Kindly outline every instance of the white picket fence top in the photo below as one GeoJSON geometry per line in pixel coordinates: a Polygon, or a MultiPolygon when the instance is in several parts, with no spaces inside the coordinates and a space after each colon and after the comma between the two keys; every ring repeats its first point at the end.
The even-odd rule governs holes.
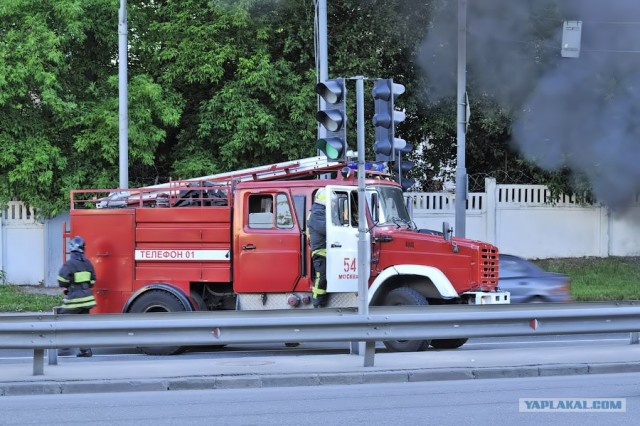
{"type": "Polygon", "coordinates": [[[0,209],[0,216],[2,223],[6,225],[27,224],[32,224],[36,222],[36,213],[35,209],[28,206],[23,202],[17,201],[10,201],[4,209],[0,209]]]}
{"type": "MultiPolygon", "coordinates": [[[[544,185],[523,185],[501,184],[496,186],[496,200],[499,205],[513,204],[531,206],[537,206],[550,205],[550,199],[551,191],[544,185]]],[[[581,205],[577,202],[575,194],[570,195],[562,194],[559,199],[553,202],[553,206],[581,205]]]]}
{"type": "MultiPolygon", "coordinates": [[[[495,197],[495,205],[502,207],[552,207],[572,207],[581,205],[577,200],[575,195],[561,195],[559,200],[550,202],[551,191],[544,185],[519,185],[505,184],[497,185],[493,182],[487,182],[486,192],[467,193],[467,211],[471,213],[486,211],[489,194],[495,197]]],[[[413,212],[440,212],[444,213],[455,212],[455,193],[443,192],[422,193],[416,192],[409,192],[404,195],[413,200],[413,212]]]]}

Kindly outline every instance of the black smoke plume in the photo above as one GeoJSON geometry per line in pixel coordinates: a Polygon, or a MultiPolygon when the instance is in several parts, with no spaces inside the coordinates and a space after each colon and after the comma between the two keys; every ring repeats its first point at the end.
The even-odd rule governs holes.
{"type": "MultiPolygon", "coordinates": [[[[467,62],[469,95],[473,109],[473,91],[490,94],[504,107],[511,111],[514,118],[513,141],[526,158],[549,170],[567,167],[588,177],[597,200],[614,208],[622,208],[633,202],[640,187],[640,0],[547,0],[525,1],[501,0],[468,0],[467,62]],[[560,53],[564,20],[583,21],[580,58],[563,58],[560,53]]],[[[430,82],[429,96],[433,99],[455,96],[457,52],[457,21],[458,1],[442,1],[422,49],[421,62],[430,82]]]]}

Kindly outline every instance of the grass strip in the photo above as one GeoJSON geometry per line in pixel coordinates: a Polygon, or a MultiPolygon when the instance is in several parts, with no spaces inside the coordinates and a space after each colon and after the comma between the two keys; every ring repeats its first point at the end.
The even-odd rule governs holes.
{"type": "Polygon", "coordinates": [[[62,305],[62,295],[58,296],[53,296],[41,294],[35,294],[27,293],[20,288],[20,286],[16,286],[9,284],[0,285],[0,312],[52,312],[53,307],[62,305]]]}
{"type": "Polygon", "coordinates": [[[585,258],[568,258],[539,260],[534,262],[543,269],[552,272],[562,273],[571,277],[571,294],[579,301],[606,301],[629,300],[640,300],[640,257],[612,257],[604,258],[589,257],[585,258]]]}

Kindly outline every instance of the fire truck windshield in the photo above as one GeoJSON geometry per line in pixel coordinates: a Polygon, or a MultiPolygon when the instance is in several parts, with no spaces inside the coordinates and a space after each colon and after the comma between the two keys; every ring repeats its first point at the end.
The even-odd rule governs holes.
{"type": "Polygon", "coordinates": [[[413,223],[406,207],[403,194],[400,188],[396,187],[380,185],[367,186],[367,195],[368,203],[371,215],[376,225],[383,225],[394,224],[398,226],[404,226],[413,227],[413,223]]]}

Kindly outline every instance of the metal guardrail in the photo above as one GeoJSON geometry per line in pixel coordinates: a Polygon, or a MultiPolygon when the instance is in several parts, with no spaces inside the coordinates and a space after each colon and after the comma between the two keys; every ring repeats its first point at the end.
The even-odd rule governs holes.
{"type": "Polygon", "coordinates": [[[640,301],[630,302],[515,305],[464,305],[369,307],[369,315],[359,315],[357,310],[342,309],[264,311],[236,311],[157,313],[113,315],[68,315],[50,314],[0,315],[0,349],[34,349],[34,375],[43,374],[44,350],[72,347],[126,347],[218,345],[248,343],[307,342],[337,341],[364,342],[359,351],[364,357],[364,366],[373,366],[375,342],[389,340],[448,339],[460,338],[625,332],[632,332],[631,343],[637,343],[637,332],[640,328],[640,301]]]}

